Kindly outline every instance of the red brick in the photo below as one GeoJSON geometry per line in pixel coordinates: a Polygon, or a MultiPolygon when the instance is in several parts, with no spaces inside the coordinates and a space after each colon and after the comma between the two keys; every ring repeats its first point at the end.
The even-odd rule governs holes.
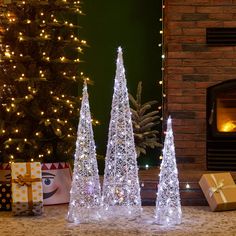
{"type": "Polygon", "coordinates": [[[175,133],[189,134],[193,134],[197,132],[198,132],[197,127],[198,126],[193,127],[195,126],[187,126],[183,125],[181,126],[177,126],[173,127],[174,134],[175,133]]]}
{"type": "Polygon", "coordinates": [[[236,22],[234,21],[224,21],[224,22],[223,26],[226,27],[236,27],[236,22]]]}
{"type": "Polygon", "coordinates": [[[172,95],[182,95],[182,91],[178,89],[168,89],[168,93],[165,94],[172,95]]]}
{"type": "Polygon", "coordinates": [[[216,59],[223,58],[225,54],[225,52],[221,51],[217,52],[195,52],[194,54],[195,58],[201,59],[200,58],[216,59]]]}
{"type": "Polygon", "coordinates": [[[194,13],[196,11],[196,7],[194,6],[186,6],[184,7],[180,5],[181,6],[176,6],[176,5],[174,6],[168,6],[168,11],[170,14],[171,16],[171,13],[194,13]]]}
{"type": "Polygon", "coordinates": [[[231,8],[232,4],[232,0],[212,0],[211,3],[213,5],[220,5],[222,6],[229,5],[231,8]]]}
{"type": "Polygon", "coordinates": [[[195,142],[196,145],[194,146],[197,148],[201,148],[205,149],[206,147],[206,143],[204,142],[195,142]]]}
{"type": "Polygon", "coordinates": [[[182,104],[182,106],[183,110],[187,111],[191,110],[196,111],[200,111],[205,110],[206,106],[205,104],[182,104]]]}
{"type": "Polygon", "coordinates": [[[223,11],[222,7],[213,5],[211,6],[200,6],[196,7],[196,12],[199,13],[213,13],[211,14],[216,13],[223,13],[223,11]]]}
{"type": "Polygon", "coordinates": [[[171,103],[175,102],[176,103],[180,103],[185,104],[185,103],[189,104],[190,102],[190,104],[194,102],[194,98],[193,97],[185,96],[178,96],[174,95],[176,96],[168,96],[168,102],[171,103]]]}
{"type": "Polygon", "coordinates": [[[196,83],[195,88],[196,88],[199,89],[197,88],[205,89],[209,87],[210,83],[208,82],[203,82],[199,83],[196,83]]]}
{"type": "Polygon", "coordinates": [[[181,51],[179,52],[168,52],[168,58],[194,58],[197,57],[193,54],[195,53],[189,52],[185,52],[181,51]]]}
{"type": "Polygon", "coordinates": [[[193,0],[195,1],[191,0],[167,0],[166,3],[167,1],[167,5],[181,5],[182,7],[186,5],[188,6],[201,5],[205,5],[206,3],[206,5],[210,4],[211,0],[193,0]]]}
{"type": "Polygon", "coordinates": [[[209,52],[218,52],[222,51],[225,52],[229,52],[236,51],[236,47],[234,46],[230,46],[226,45],[228,46],[214,47],[208,47],[209,52]]]}
{"type": "Polygon", "coordinates": [[[199,21],[197,22],[196,23],[196,27],[200,27],[204,28],[211,27],[223,27],[224,25],[224,21],[199,21]]]}
{"type": "Polygon", "coordinates": [[[171,36],[169,38],[168,36],[168,41],[172,43],[178,43],[182,44],[187,43],[195,43],[193,44],[205,43],[205,41],[206,41],[204,37],[200,37],[196,36],[195,37],[191,36],[192,37],[186,36],[179,36],[175,37],[171,36]]]}
{"type": "Polygon", "coordinates": [[[236,57],[236,51],[230,51],[232,52],[227,51],[229,52],[224,52],[223,55],[224,58],[227,59],[235,59],[236,57]]]}
{"type": "Polygon", "coordinates": [[[167,65],[165,66],[171,67],[182,66],[182,60],[180,59],[172,59],[170,58],[169,60],[169,52],[167,56],[168,58],[168,59],[166,63],[167,65]]]}
{"type": "Polygon", "coordinates": [[[180,148],[182,147],[176,149],[176,156],[183,156],[187,155],[190,156],[194,156],[198,157],[195,159],[197,159],[202,156],[203,158],[205,155],[205,151],[202,147],[202,149],[198,148],[200,149],[194,149],[194,150],[191,148],[180,148]]]}
{"type": "Polygon", "coordinates": [[[174,28],[176,29],[172,29],[169,34],[170,35],[182,35],[182,29],[180,28],[174,28]]]}
{"type": "Polygon", "coordinates": [[[166,70],[167,68],[166,73],[170,74],[168,73],[173,74],[190,74],[194,73],[194,68],[192,67],[180,67],[168,66],[167,65],[166,70]]]}
{"type": "Polygon", "coordinates": [[[169,12],[165,14],[165,18],[169,18],[167,19],[170,20],[177,21],[182,19],[182,14],[177,13],[173,12],[169,12]]]}
{"type": "Polygon", "coordinates": [[[184,28],[191,28],[196,27],[196,23],[195,22],[191,22],[177,21],[172,21],[174,22],[169,22],[168,25],[169,29],[184,28]]]}
{"type": "Polygon", "coordinates": [[[182,95],[204,95],[206,93],[205,90],[201,89],[193,89],[195,88],[191,89],[187,89],[183,88],[181,92],[184,94],[182,95]]]}
{"type": "Polygon", "coordinates": [[[168,89],[182,89],[183,87],[188,88],[192,88],[193,87],[191,83],[192,82],[188,83],[184,82],[185,83],[183,86],[183,83],[176,81],[170,81],[168,85],[168,89]]]}
{"type": "Polygon", "coordinates": [[[176,110],[182,110],[182,105],[180,104],[168,104],[167,109],[169,110],[167,111],[176,110]]]}
{"type": "Polygon", "coordinates": [[[182,75],[178,74],[169,74],[168,77],[168,82],[173,81],[177,81],[182,82],[182,75]]]}
{"type": "Polygon", "coordinates": [[[180,44],[168,43],[169,44],[165,46],[167,47],[169,52],[181,51],[182,50],[182,46],[180,44]]]}
{"type": "Polygon", "coordinates": [[[218,66],[216,67],[221,66],[232,66],[232,60],[223,60],[225,59],[212,60],[204,59],[206,60],[200,59],[195,60],[193,59],[184,59],[183,61],[183,65],[186,66],[218,66]]]}
{"type": "Polygon", "coordinates": [[[173,116],[172,121],[173,125],[176,126],[184,126],[182,125],[191,126],[198,126],[198,122],[199,123],[196,119],[175,119],[173,116]]]}
{"type": "Polygon", "coordinates": [[[196,142],[194,141],[179,141],[175,139],[175,146],[176,146],[184,148],[195,148],[196,146],[196,142]]]}
{"type": "Polygon", "coordinates": [[[196,136],[191,134],[177,134],[176,136],[175,134],[175,138],[176,142],[178,140],[188,140],[193,139],[191,140],[196,140],[196,136]]]}
{"type": "Polygon", "coordinates": [[[223,10],[224,13],[229,13],[227,14],[232,13],[236,13],[236,6],[232,6],[232,5],[228,7],[224,7],[223,10]]]}
{"type": "Polygon", "coordinates": [[[228,20],[232,20],[233,18],[233,13],[223,13],[217,14],[213,13],[215,14],[209,14],[209,19],[214,20],[221,20],[225,21],[228,20]]]}
{"type": "MultiPolygon", "coordinates": [[[[210,76],[210,81],[214,81],[218,83],[218,82],[222,82],[222,74],[215,74],[210,76]]],[[[232,75],[233,74],[224,74],[224,80],[229,80],[233,78],[232,75]]]]}
{"type": "Polygon", "coordinates": [[[183,28],[182,31],[183,31],[183,35],[188,35],[193,36],[197,35],[198,36],[205,36],[206,30],[202,28],[183,28]]]}
{"type": "Polygon", "coordinates": [[[211,74],[223,74],[224,72],[224,68],[222,67],[215,67],[211,66],[199,67],[196,66],[194,69],[195,73],[200,74],[209,74],[209,72],[210,70],[211,74]]]}

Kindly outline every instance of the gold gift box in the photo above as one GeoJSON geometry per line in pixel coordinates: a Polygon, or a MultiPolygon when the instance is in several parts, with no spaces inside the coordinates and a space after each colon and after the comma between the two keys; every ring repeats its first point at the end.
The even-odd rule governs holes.
{"type": "Polygon", "coordinates": [[[230,173],[228,172],[224,172],[226,173],[221,173],[203,174],[199,182],[199,184],[212,211],[220,211],[231,210],[236,209],[236,186],[234,181],[230,173]]]}
{"type": "Polygon", "coordinates": [[[11,168],[12,174],[11,172],[12,180],[12,211],[14,215],[41,215],[43,208],[43,198],[42,181],[41,164],[38,162],[27,162],[23,163],[12,163],[11,168]]]}

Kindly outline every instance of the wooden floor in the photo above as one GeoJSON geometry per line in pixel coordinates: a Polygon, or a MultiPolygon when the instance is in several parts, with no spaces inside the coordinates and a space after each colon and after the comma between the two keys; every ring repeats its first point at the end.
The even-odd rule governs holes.
{"type": "MultiPolygon", "coordinates": [[[[179,178],[180,188],[181,204],[184,206],[203,206],[208,204],[198,183],[203,173],[212,173],[214,172],[212,171],[190,170],[179,170],[179,178]]],[[[152,168],[145,170],[139,170],[139,174],[141,186],[141,190],[142,204],[151,206],[155,205],[157,188],[159,171],[159,168],[152,168]]],[[[231,174],[236,181],[236,172],[231,172],[231,174]]],[[[214,173],[218,173],[215,171],[214,173]]]]}

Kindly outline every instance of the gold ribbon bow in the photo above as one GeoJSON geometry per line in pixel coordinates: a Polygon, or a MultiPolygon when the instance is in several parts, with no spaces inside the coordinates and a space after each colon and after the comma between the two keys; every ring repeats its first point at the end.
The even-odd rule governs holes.
{"type": "Polygon", "coordinates": [[[29,174],[25,174],[24,176],[20,174],[20,175],[17,176],[17,179],[15,179],[15,182],[22,186],[26,185],[27,186],[32,185],[30,184],[36,180],[32,178],[31,178],[29,174]]]}
{"type": "Polygon", "coordinates": [[[224,179],[221,179],[221,180],[217,182],[216,178],[215,178],[214,174],[211,174],[211,177],[215,185],[214,187],[209,188],[209,195],[211,198],[214,194],[215,193],[219,193],[224,203],[227,203],[227,200],[223,192],[224,189],[236,188],[236,185],[226,185],[225,187],[224,183],[224,179]]]}
{"type": "Polygon", "coordinates": [[[211,198],[212,197],[214,193],[220,193],[222,199],[225,204],[227,202],[227,200],[222,190],[223,188],[224,190],[224,179],[221,179],[218,183],[214,175],[212,173],[211,176],[215,184],[215,186],[210,188],[209,190],[209,194],[211,198]]]}

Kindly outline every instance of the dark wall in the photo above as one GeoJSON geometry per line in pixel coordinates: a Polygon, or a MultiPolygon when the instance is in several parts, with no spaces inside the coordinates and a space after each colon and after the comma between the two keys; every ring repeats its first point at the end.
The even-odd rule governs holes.
{"type": "MultiPolygon", "coordinates": [[[[161,40],[159,32],[161,28],[159,20],[161,17],[161,1],[157,0],[120,0],[118,1],[104,0],[98,1],[84,1],[83,7],[83,11],[87,16],[80,16],[80,24],[83,28],[80,31],[81,38],[85,39],[90,46],[82,57],[85,62],[82,66],[86,74],[95,82],[94,86],[89,86],[90,101],[90,105],[92,113],[102,124],[94,128],[95,141],[97,146],[97,153],[105,156],[108,135],[108,131],[115,73],[117,50],[118,46],[123,47],[124,64],[126,71],[126,75],[129,93],[135,94],[137,85],[140,80],[143,82],[143,102],[154,99],[161,102],[161,89],[158,83],[161,77],[161,50],[158,46],[161,40]]],[[[151,155],[151,162],[155,163],[157,156],[156,152],[149,152],[149,159],[151,155]]]]}

